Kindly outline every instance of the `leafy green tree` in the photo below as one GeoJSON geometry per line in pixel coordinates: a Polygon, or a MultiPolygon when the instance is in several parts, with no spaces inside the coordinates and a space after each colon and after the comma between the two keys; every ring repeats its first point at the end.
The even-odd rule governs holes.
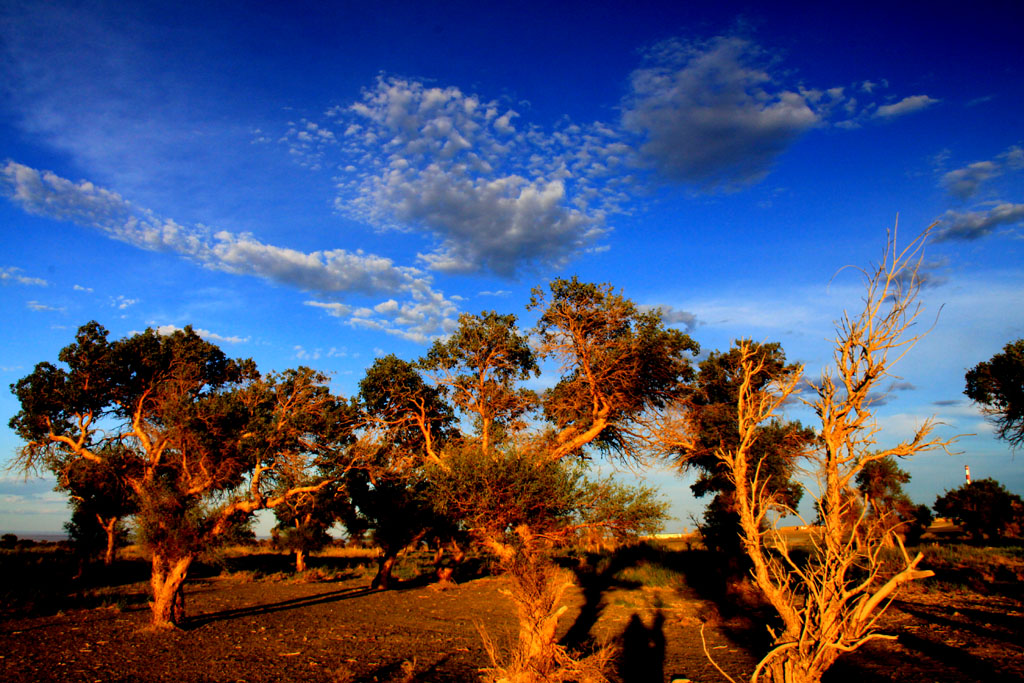
{"type": "Polygon", "coordinates": [[[975,540],[998,539],[1010,536],[1020,536],[1024,523],[1024,502],[1021,497],[1010,492],[994,479],[986,478],[971,482],[938,497],[933,507],[938,514],[952,519],[963,528],[966,533],[975,540]]]}
{"type": "Polygon", "coordinates": [[[80,328],[74,342],[59,353],[60,367],[44,362],[12,387],[22,406],[9,424],[25,442],[16,462],[25,471],[49,469],[62,481],[72,467],[100,468],[110,465],[115,452],[126,461],[115,469],[121,482],[136,495],[138,537],[151,551],[152,622],[157,626],[174,625],[184,616],[182,585],[197,553],[259,509],[272,507],[311,488],[299,486],[280,492],[280,481],[302,478],[300,473],[323,457],[337,457],[352,426],[338,419],[340,402],[328,393],[326,378],[306,368],[261,377],[252,361],[228,359],[219,348],[201,339],[190,327],[164,336],[152,330],[111,342],[107,330],[94,321],[80,328]]]}
{"type": "Polygon", "coordinates": [[[319,486],[323,477],[310,477],[302,482],[295,482],[310,490],[286,499],[273,509],[277,522],[271,531],[275,545],[295,553],[296,572],[306,572],[308,555],[327,546],[333,540],[328,532],[333,525],[347,516],[351,503],[348,493],[342,481],[330,480],[326,486],[319,486]]]}
{"type": "MultiPolygon", "coordinates": [[[[740,389],[745,380],[753,390],[759,391],[791,373],[798,366],[787,364],[784,351],[778,343],[751,343],[749,349],[755,358],[758,372],[747,378],[742,373],[740,349],[734,346],[727,352],[713,352],[699,364],[699,372],[683,391],[678,404],[679,420],[665,426],[677,434],[672,460],[680,469],[698,472],[698,478],[691,488],[696,496],[714,495],[706,510],[700,529],[708,546],[735,558],[741,555],[739,522],[734,499],[735,486],[730,480],[730,473],[717,454],[718,450],[734,449],[739,443],[740,436],[737,424],[737,414],[740,389]]],[[[814,445],[815,433],[796,421],[784,421],[776,419],[758,427],[749,453],[755,466],[747,475],[761,477],[782,511],[796,510],[804,490],[794,479],[797,461],[814,445]]]]}
{"type": "Polygon", "coordinates": [[[544,415],[556,430],[548,457],[555,459],[580,452],[585,446],[593,445],[607,453],[625,457],[638,457],[649,443],[644,418],[651,412],[665,408],[672,399],[676,398],[694,374],[686,353],[696,355],[700,347],[689,336],[677,330],[665,328],[658,311],[641,312],[635,304],[614,291],[611,285],[584,283],[575,278],[551,281],[548,294],[536,287],[528,308],[541,311],[536,330],[539,341],[539,357],[555,359],[562,367],[561,381],[543,396],[544,415]]]}
{"type": "Polygon", "coordinates": [[[966,373],[966,395],[979,404],[997,427],[999,437],[1007,441],[1014,449],[1024,444],[1024,338],[1005,345],[1002,353],[996,354],[989,360],[980,363],[966,373]]]}
{"type": "Polygon", "coordinates": [[[372,583],[373,587],[384,589],[390,587],[392,574],[402,550],[431,534],[449,535],[453,522],[439,518],[430,501],[424,470],[424,463],[440,464],[446,444],[458,438],[455,413],[445,400],[446,387],[427,384],[414,363],[389,355],[375,360],[359,384],[358,406],[363,423],[368,426],[373,440],[365,446],[367,467],[350,471],[344,480],[353,506],[344,522],[351,532],[370,528],[375,543],[381,550],[377,574],[372,583]]]}
{"type": "Polygon", "coordinates": [[[360,382],[358,404],[362,424],[370,433],[366,440],[377,444],[377,448],[398,452],[411,459],[440,462],[439,447],[458,434],[454,410],[447,404],[443,391],[426,383],[414,364],[390,354],[376,359],[360,382]]]}
{"type": "Polygon", "coordinates": [[[503,431],[516,431],[523,426],[521,418],[538,400],[533,392],[516,387],[516,383],[540,375],[535,356],[526,339],[516,328],[515,315],[500,315],[491,310],[478,315],[462,314],[455,332],[445,340],[436,341],[418,365],[432,375],[437,385],[445,389],[452,403],[474,419],[483,450],[488,451],[493,440],[492,431],[496,425],[503,431]]]}

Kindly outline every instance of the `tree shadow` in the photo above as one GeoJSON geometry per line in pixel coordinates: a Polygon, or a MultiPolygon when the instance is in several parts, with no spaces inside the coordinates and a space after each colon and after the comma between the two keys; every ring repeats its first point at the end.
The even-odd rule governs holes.
{"type": "MultiPolygon", "coordinates": [[[[207,624],[219,621],[224,621],[247,617],[264,615],[353,599],[380,592],[367,586],[340,589],[319,594],[269,603],[229,609],[188,617],[182,627],[186,631],[195,630],[207,624]]],[[[389,590],[394,591],[408,590],[416,586],[405,584],[389,590]]]]}
{"type": "Polygon", "coordinates": [[[621,652],[618,664],[619,675],[623,683],[661,683],[664,679],[664,668],[666,645],[666,638],[663,630],[665,619],[663,612],[659,609],[650,627],[646,626],[638,614],[634,613],[621,636],[621,652]]]}
{"type": "Polygon", "coordinates": [[[598,621],[606,606],[605,595],[614,588],[635,588],[639,586],[638,582],[621,580],[618,576],[624,569],[637,566],[643,560],[649,560],[660,552],[646,544],[618,548],[610,553],[589,553],[578,562],[570,567],[583,594],[584,602],[575,620],[561,640],[561,644],[571,650],[583,650],[592,645],[591,630],[598,621]]]}
{"type": "Polygon", "coordinates": [[[1024,627],[1024,616],[1001,613],[995,613],[978,609],[959,607],[955,608],[949,607],[929,608],[902,601],[892,603],[902,611],[925,621],[971,632],[981,637],[997,639],[1012,645],[1019,645],[1024,627]],[[967,617],[970,621],[954,619],[951,613],[955,611],[967,617]],[[986,625],[995,624],[1006,629],[1009,633],[1001,633],[986,625]]]}

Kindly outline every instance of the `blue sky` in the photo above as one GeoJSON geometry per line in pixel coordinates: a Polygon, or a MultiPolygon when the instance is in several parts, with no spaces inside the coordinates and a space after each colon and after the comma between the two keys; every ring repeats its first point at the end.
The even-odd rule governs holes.
{"type": "MultiPolygon", "coordinates": [[[[865,266],[877,258],[896,218],[906,240],[939,220],[926,254],[925,324],[935,328],[899,367],[878,416],[885,444],[934,414],[944,435],[962,434],[957,455],[927,454],[908,462],[911,496],[923,503],[962,482],[964,464],[1024,494],[1024,469],[962,394],[964,371],[1024,334],[1024,134],[1020,4],[932,2],[928,12],[889,6],[786,3],[768,12],[762,3],[361,3],[166,3],[10,2],[0,9],[0,313],[5,325],[0,380],[9,385],[70,342],[77,326],[96,318],[117,338],[148,327],[194,327],[233,356],[254,358],[265,371],[305,364],[331,373],[336,392],[349,394],[377,353],[416,358],[463,313],[494,309],[534,322],[524,308],[530,289],[560,275],[612,283],[640,304],[662,307],[670,323],[688,331],[706,351],[725,348],[738,336],[778,342],[815,377],[829,358],[832,321],[859,302],[860,281],[845,265],[865,266]]],[[[50,481],[0,477],[0,530],[57,531],[68,512],[50,481]]],[[[699,508],[684,479],[654,473],[682,527],[699,508]]],[[[0,396],[0,449],[8,456],[20,445],[5,423],[19,408],[7,392],[0,396]]]]}

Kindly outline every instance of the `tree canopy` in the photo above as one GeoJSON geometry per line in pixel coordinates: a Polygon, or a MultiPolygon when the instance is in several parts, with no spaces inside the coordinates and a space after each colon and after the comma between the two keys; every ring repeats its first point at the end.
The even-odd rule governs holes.
{"type": "Polygon", "coordinates": [[[535,356],[526,339],[516,328],[516,317],[490,311],[478,315],[462,314],[456,329],[448,339],[435,342],[419,365],[434,377],[435,382],[444,389],[454,404],[474,417],[483,449],[488,450],[492,440],[492,427],[515,431],[523,426],[520,419],[538,400],[533,392],[515,387],[517,383],[540,374],[535,356]]]}
{"type": "Polygon", "coordinates": [[[1002,352],[994,355],[990,360],[979,363],[965,374],[966,384],[965,394],[980,405],[996,426],[999,437],[1007,441],[1014,449],[1024,444],[1024,338],[1006,344],[1002,352]]]}
{"type": "Polygon", "coordinates": [[[555,444],[549,456],[558,459],[592,443],[609,452],[626,456],[637,455],[645,444],[641,422],[646,412],[664,408],[694,374],[686,353],[697,355],[699,345],[682,331],[664,327],[659,311],[641,312],[635,304],[615,291],[611,285],[584,283],[575,278],[552,280],[547,293],[536,287],[528,308],[542,310],[537,325],[540,357],[559,361],[563,376],[555,387],[546,392],[543,400],[545,417],[556,427],[555,444]]]}
{"type": "Polygon", "coordinates": [[[300,481],[308,467],[346,456],[353,426],[346,403],[330,395],[325,376],[306,368],[261,376],[251,360],[231,359],[188,327],[164,336],[151,329],[119,340],[108,341],[108,331],[94,321],[79,328],[74,342],[59,352],[60,367],[45,361],[11,387],[22,407],[9,423],[25,442],[15,463],[26,471],[48,469],[64,481],[73,475],[96,481],[113,472],[119,485],[131,489],[137,502],[139,535],[152,551],[153,619],[158,626],[172,623],[183,614],[180,589],[196,552],[212,539],[225,534],[257,509],[274,507],[290,496],[317,489],[323,483],[282,489],[282,482],[300,481]]]}
{"type": "Polygon", "coordinates": [[[974,539],[979,540],[986,538],[997,539],[1007,536],[1020,536],[1024,528],[1024,502],[1021,497],[1010,492],[996,480],[986,477],[946,492],[937,498],[933,507],[937,513],[950,518],[962,526],[964,531],[974,539]]]}

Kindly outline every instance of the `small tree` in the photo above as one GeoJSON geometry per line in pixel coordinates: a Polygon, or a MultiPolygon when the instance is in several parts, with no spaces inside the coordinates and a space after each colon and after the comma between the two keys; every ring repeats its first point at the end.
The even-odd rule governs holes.
{"type": "Polygon", "coordinates": [[[1007,441],[1014,449],[1024,444],[1024,338],[1006,344],[1002,353],[996,354],[990,359],[977,365],[966,373],[966,388],[964,393],[981,406],[997,428],[999,437],[1007,441]]]}
{"type": "Polygon", "coordinates": [[[100,463],[89,463],[78,460],[56,468],[62,474],[56,489],[68,493],[72,503],[72,518],[65,526],[70,538],[84,556],[101,555],[105,566],[110,566],[113,562],[117,545],[123,541],[126,534],[124,519],[136,513],[138,509],[137,497],[125,480],[124,473],[131,463],[131,456],[121,444],[107,444],[100,463]]]}
{"type": "Polygon", "coordinates": [[[471,535],[491,553],[512,584],[509,593],[517,608],[519,631],[515,646],[506,656],[499,653],[485,633],[485,642],[495,667],[486,679],[531,683],[537,681],[602,681],[605,661],[578,660],[556,642],[555,634],[559,617],[568,609],[559,602],[570,581],[552,562],[552,552],[576,541],[588,530],[603,530],[620,540],[659,530],[665,517],[666,505],[655,498],[652,489],[624,487],[609,479],[595,482],[586,478],[582,463],[549,459],[547,452],[515,447],[484,452],[475,444],[449,453],[445,468],[435,467],[431,473],[432,491],[441,514],[462,520],[471,535]]]}
{"type": "Polygon", "coordinates": [[[990,478],[985,478],[964,485],[937,497],[934,508],[938,514],[951,518],[974,540],[998,539],[1010,536],[1020,536],[1024,526],[1024,502],[1021,497],[1010,492],[995,480],[990,478]]]}
{"type": "Polygon", "coordinates": [[[584,283],[575,278],[552,280],[548,292],[535,288],[528,309],[542,309],[536,331],[539,342],[539,357],[553,359],[560,363],[562,375],[558,384],[543,396],[544,416],[556,428],[547,458],[558,459],[571,454],[579,454],[588,444],[618,457],[639,458],[649,444],[645,418],[675,400],[694,373],[686,354],[697,355],[700,346],[688,336],[677,330],[665,328],[658,310],[641,312],[634,303],[615,292],[611,285],[584,283]]]}
{"type": "Polygon", "coordinates": [[[351,503],[342,481],[331,480],[326,486],[318,486],[323,481],[323,477],[309,477],[303,482],[293,482],[311,490],[286,499],[273,509],[277,522],[271,531],[276,546],[288,549],[295,554],[295,572],[306,572],[308,554],[321,549],[332,541],[328,531],[336,522],[344,518],[351,503]]]}
{"type": "Polygon", "coordinates": [[[901,567],[892,574],[884,551],[890,539],[903,548],[896,534],[898,523],[890,516],[872,516],[854,485],[859,474],[872,462],[891,456],[905,457],[949,444],[930,435],[933,423],[927,420],[908,441],[880,450],[876,441],[878,429],[872,418],[872,392],[919,337],[907,333],[921,311],[915,300],[920,284],[916,270],[925,233],[900,252],[891,238],[879,266],[865,274],[864,309],[856,316],[844,315],[837,326],[833,368],[825,372],[816,388],[817,398],[809,402],[821,421],[818,448],[807,454],[809,468],[817,474],[819,489],[815,497],[822,521],[806,563],[791,554],[786,537],[765,522],[771,512],[782,504],[752,456],[760,425],[771,419],[794,392],[802,376],[797,367],[761,389],[754,381],[765,368],[753,345],[740,343],[741,381],[736,410],[739,439],[735,447],[717,452],[735,489],[744,550],[753,564],[752,578],[780,619],[780,628],[771,630],[773,647],[755,669],[752,682],[763,676],[778,683],[816,683],[842,653],[852,651],[873,638],[886,637],[873,630],[890,597],[904,584],[932,573],[916,569],[923,555],[911,557],[903,550],[901,567]]]}

